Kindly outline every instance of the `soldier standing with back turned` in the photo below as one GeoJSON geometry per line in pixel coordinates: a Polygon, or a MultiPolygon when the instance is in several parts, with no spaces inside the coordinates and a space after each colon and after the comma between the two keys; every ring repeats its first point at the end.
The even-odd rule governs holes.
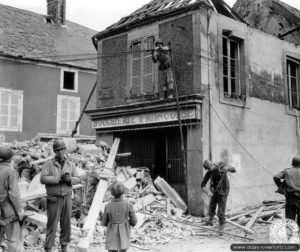
{"type": "Polygon", "coordinates": [[[286,198],[285,213],[286,217],[295,221],[297,216],[297,223],[300,228],[300,157],[294,157],[292,160],[292,167],[286,169],[282,171],[278,174],[273,177],[275,183],[278,187],[278,193],[284,194],[286,198]]]}

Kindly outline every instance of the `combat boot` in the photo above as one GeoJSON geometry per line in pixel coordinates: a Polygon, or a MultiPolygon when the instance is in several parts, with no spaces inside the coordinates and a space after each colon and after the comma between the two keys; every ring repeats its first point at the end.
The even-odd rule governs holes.
{"type": "Polygon", "coordinates": [[[208,226],[213,226],[213,218],[209,218],[209,220],[204,224],[208,226]]]}
{"type": "Polygon", "coordinates": [[[224,224],[220,224],[219,226],[219,229],[220,233],[219,231],[219,236],[223,236],[222,230],[223,232],[224,230],[224,224]]]}
{"type": "Polygon", "coordinates": [[[67,252],[68,250],[68,244],[63,245],[62,243],[61,247],[61,251],[63,252],[67,252]]]}

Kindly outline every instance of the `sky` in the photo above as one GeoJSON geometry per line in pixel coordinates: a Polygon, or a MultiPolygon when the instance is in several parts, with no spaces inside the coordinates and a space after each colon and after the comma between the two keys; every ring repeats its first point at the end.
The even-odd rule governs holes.
{"type": "MultiPolygon", "coordinates": [[[[130,14],[135,10],[139,8],[143,5],[151,1],[149,0],[67,0],[67,7],[66,16],[67,20],[77,23],[98,31],[102,31],[107,27],[121,19],[121,18],[130,14]]],[[[3,4],[27,10],[35,12],[46,15],[47,0],[0,0],[0,4],[3,4]]],[[[300,10],[300,0],[280,0],[286,3],[300,10]]],[[[231,6],[234,4],[235,0],[225,0],[226,3],[231,6]]]]}

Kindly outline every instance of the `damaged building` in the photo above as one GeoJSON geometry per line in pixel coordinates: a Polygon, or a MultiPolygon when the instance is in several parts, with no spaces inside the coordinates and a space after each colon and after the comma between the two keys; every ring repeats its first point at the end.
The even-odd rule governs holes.
{"type": "Polygon", "coordinates": [[[148,167],[153,178],[160,175],[179,193],[188,204],[190,213],[200,215],[204,213],[204,196],[199,186],[204,174],[202,164],[204,160],[210,158],[215,162],[222,160],[236,167],[237,173],[230,175],[231,191],[229,195],[228,209],[258,203],[265,199],[278,198],[272,176],[290,165],[293,156],[299,154],[299,125],[298,112],[300,99],[299,94],[299,73],[300,51],[298,46],[256,29],[250,27],[222,1],[212,0],[154,0],[92,37],[98,52],[97,109],[86,111],[91,119],[98,138],[112,144],[114,137],[121,137],[120,152],[131,152],[132,156],[122,159],[123,163],[135,167],[148,167]],[[151,52],[157,39],[161,39],[166,44],[170,44],[173,68],[178,98],[163,99],[162,88],[162,77],[156,64],[152,63],[151,52]]]}

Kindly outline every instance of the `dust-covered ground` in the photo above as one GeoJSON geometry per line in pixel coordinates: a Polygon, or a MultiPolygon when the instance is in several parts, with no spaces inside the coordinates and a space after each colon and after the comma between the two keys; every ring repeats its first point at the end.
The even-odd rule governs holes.
{"type": "MultiPolygon", "coordinates": [[[[226,235],[220,236],[216,234],[209,233],[202,230],[200,234],[186,238],[178,239],[172,239],[166,244],[148,246],[143,249],[135,247],[135,244],[132,244],[132,247],[127,252],[140,252],[144,251],[155,252],[217,252],[224,252],[231,251],[230,246],[237,243],[269,243],[269,225],[265,224],[254,224],[253,229],[256,233],[249,235],[248,233],[247,237],[253,239],[252,241],[245,239],[237,237],[226,235]]],[[[245,235],[244,231],[243,231],[226,223],[224,231],[244,236],[245,235]]],[[[94,252],[105,252],[104,244],[98,245],[93,243],[89,251],[94,252]]],[[[217,229],[217,225],[213,228],[217,229]]]]}
{"type": "MultiPolygon", "coordinates": [[[[230,247],[233,244],[237,244],[242,243],[247,245],[250,244],[264,244],[269,243],[269,228],[270,224],[263,224],[255,223],[252,228],[255,234],[245,234],[245,232],[238,228],[227,223],[225,226],[225,231],[241,236],[245,236],[253,240],[226,235],[219,236],[217,232],[206,231],[202,229],[197,232],[192,236],[170,240],[164,244],[153,244],[146,246],[141,247],[132,242],[131,248],[126,252],[141,252],[145,251],[152,252],[223,252],[232,251],[230,247]]],[[[93,252],[105,252],[104,237],[100,237],[96,234],[93,241],[88,251],[93,252]]],[[[71,246],[69,251],[72,252],[78,251],[76,249],[76,241],[72,241],[71,246]]],[[[39,248],[27,248],[26,251],[44,251],[41,247],[39,248]]],[[[52,251],[59,252],[58,248],[56,248],[52,251]]],[[[214,225],[214,229],[218,229],[218,225],[214,225]]]]}

